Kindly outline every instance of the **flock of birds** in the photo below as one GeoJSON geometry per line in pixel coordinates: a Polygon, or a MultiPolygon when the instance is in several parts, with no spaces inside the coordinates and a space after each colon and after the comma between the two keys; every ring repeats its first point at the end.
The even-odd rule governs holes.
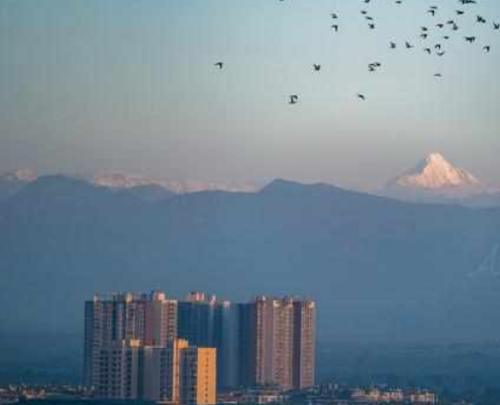
{"type": "MultiPolygon", "coordinates": [[[[456,32],[460,30],[459,21],[460,17],[472,13],[471,8],[466,6],[472,6],[477,4],[479,0],[457,0],[459,5],[454,12],[454,16],[438,22],[434,25],[437,30],[444,32],[440,36],[442,40],[431,45],[427,44],[422,48],[425,53],[429,55],[434,54],[439,57],[443,57],[446,53],[444,43],[450,39],[450,33],[456,32]]],[[[493,30],[500,31],[500,22],[493,21],[489,21],[481,15],[473,13],[475,17],[475,23],[483,25],[491,24],[493,30]]],[[[363,9],[359,11],[366,21],[368,29],[373,30],[377,29],[376,22],[374,17],[368,14],[367,10],[363,9]]],[[[388,45],[390,50],[395,50],[399,46],[409,50],[417,46],[406,39],[400,46],[391,40],[388,45]]],[[[329,15],[333,22],[330,29],[335,32],[339,32],[340,26],[338,22],[340,19],[338,13],[333,12],[329,15]]],[[[424,41],[429,40],[430,26],[420,26],[419,38],[424,41]]],[[[382,66],[381,62],[376,61],[368,64],[368,72],[375,72],[382,66]]],[[[439,7],[435,5],[431,5],[427,10],[428,14],[433,17],[439,16],[439,7]]],[[[292,94],[288,96],[288,103],[292,105],[298,103],[299,99],[299,94],[292,94]]],[[[474,35],[466,35],[462,38],[468,43],[474,43],[479,38],[474,35]]],[[[318,72],[322,69],[322,64],[314,63],[312,66],[314,72],[318,72]]],[[[484,44],[481,49],[486,53],[490,53],[492,47],[488,44],[484,44]]],[[[224,62],[220,61],[214,64],[218,69],[222,70],[225,66],[224,62]]],[[[366,96],[362,93],[357,93],[356,98],[365,102],[366,96]]],[[[433,74],[435,78],[441,78],[443,74],[438,72],[433,74]]],[[[395,4],[399,5],[403,4],[404,0],[394,0],[395,4]]],[[[366,4],[371,3],[371,0],[360,0],[366,4]]],[[[279,0],[281,3],[285,0],[279,0]]]]}

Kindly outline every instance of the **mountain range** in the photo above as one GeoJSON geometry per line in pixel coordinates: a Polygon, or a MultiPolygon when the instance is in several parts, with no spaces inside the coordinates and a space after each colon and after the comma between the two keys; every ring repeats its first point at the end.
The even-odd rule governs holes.
{"type": "MultiPolygon", "coordinates": [[[[479,180],[467,170],[456,167],[439,153],[435,152],[427,156],[414,167],[391,179],[381,188],[373,193],[378,195],[406,201],[425,203],[433,203],[456,204],[471,207],[491,207],[500,206],[500,188],[488,186],[479,180]]],[[[181,181],[116,172],[101,172],[91,175],[70,176],[110,190],[132,194],[150,201],[158,201],[170,198],[174,195],[206,191],[249,192],[258,192],[259,188],[256,183],[251,182],[241,183],[227,183],[186,180],[181,181]]],[[[24,169],[0,175],[0,202],[39,177],[31,170],[24,169]]]]}
{"type": "Polygon", "coordinates": [[[456,204],[474,207],[500,206],[500,189],[485,185],[467,170],[456,167],[439,153],[435,152],[430,154],[415,166],[387,182],[379,194],[408,201],[456,204]]]}
{"type": "Polygon", "coordinates": [[[257,192],[208,191],[167,195],[163,198],[146,198],[133,187],[117,190],[67,176],[41,176],[4,195],[0,207],[0,283],[3,288],[0,297],[0,333],[81,331],[83,323],[83,301],[96,292],[161,289],[174,296],[182,296],[189,290],[203,290],[233,300],[246,300],[257,294],[294,294],[315,298],[318,303],[318,333],[321,340],[420,340],[431,339],[482,340],[496,338],[500,333],[497,308],[500,303],[500,285],[498,255],[500,243],[500,208],[472,209],[456,205],[412,203],[343,189],[325,184],[307,185],[284,180],[275,180],[257,192]]]}

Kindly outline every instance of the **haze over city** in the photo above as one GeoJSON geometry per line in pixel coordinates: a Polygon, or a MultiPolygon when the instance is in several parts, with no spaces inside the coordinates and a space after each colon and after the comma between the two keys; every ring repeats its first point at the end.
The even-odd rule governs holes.
{"type": "Polygon", "coordinates": [[[500,1],[490,0],[0,0],[0,404],[36,400],[41,404],[114,400],[147,401],[177,405],[252,405],[259,402],[283,405],[374,405],[381,404],[499,405],[500,401],[500,169],[500,113],[500,1]]]}

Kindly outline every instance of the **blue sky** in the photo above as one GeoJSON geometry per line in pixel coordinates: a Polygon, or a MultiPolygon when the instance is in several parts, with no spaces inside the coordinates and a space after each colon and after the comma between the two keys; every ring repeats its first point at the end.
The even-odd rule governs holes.
{"type": "MultiPolygon", "coordinates": [[[[499,112],[500,31],[493,31],[492,20],[500,22],[500,2],[492,0],[481,0],[477,6],[459,6],[455,0],[426,1],[404,0],[401,6],[390,0],[373,0],[368,6],[359,0],[76,0],[1,0],[0,5],[0,171],[29,166],[42,173],[63,172],[75,173],[115,170],[180,179],[263,182],[278,177],[307,181],[326,181],[353,188],[373,189],[431,151],[438,151],[486,181],[500,184],[498,157],[500,152],[499,112]],[[446,44],[445,57],[427,56],[422,50],[424,43],[418,36],[422,25],[431,27],[452,17],[461,27],[446,44]],[[369,31],[359,10],[364,9],[375,18],[377,30],[369,31]],[[389,40],[400,44],[407,39],[416,48],[389,50],[389,40]],[[338,12],[339,33],[332,33],[329,12],[338,12]],[[381,61],[380,72],[368,73],[367,63],[381,61]],[[288,94],[300,94],[298,105],[287,105],[288,94]],[[440,7],[435,18],[425,12],[431,3],[440,7]],[[477,43],[470,45],[463,40],[463,35],[478,35],[477,43]],[[474,22],[476,13],[489,19],[485,26],[474,22]],[[212,64],[220,59],[227,65],[220,72],[212,64]],[[467,14],[457,19],[453,10],[462,7],[467,14]],[[313,73],[311,63],[322,63],[322,71],[313,73]],[[366,94],[366,103],[356,100],[357,92],[366,94]],[[487,44],[493,48],[489,55],[480,49],[487,44]],[[442,80],[432,77],[436,72],[444,74],[442,80]]],[[[428,46],[441,41],[446,29],[432,28],[428,46]]]]}

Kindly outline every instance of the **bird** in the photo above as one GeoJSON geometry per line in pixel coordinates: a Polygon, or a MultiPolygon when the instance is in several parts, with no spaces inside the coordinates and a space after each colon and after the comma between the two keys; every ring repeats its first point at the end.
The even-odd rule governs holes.
{"type": "Polygon", "coordinates": [[[406,48],[409,49],[413,48],[413,45],[411,44],[407,41],[405,43],[406,48]]]}
{"type": "Polygon", "coordinates": [[[319,64],[313,64],[314,71],[320,71],[321,67],[321,65],[319,64]]]}
{"type": "Polygon", "coordinates": [[[441,52],[437,52],[436,55],[441,57],[444,56],[445,52],[446,51],[439,51],[441,52]]]}
{"type": "Polygon", "coordinates": [[[371,23],[372,24],[368,24],[369,29],[373,29],[371,30],[375,29],[375,24],[371,23]]]}
{"type": "Polygon", "coordinates": [[[365,101],[366,99],[364,95],[360,93],[358,93],[357,96],[359,99],[365,101]]]}
{"type": "Polygon", "coordinates": [[[420,37],[424,39],[425,39],[429,36],[428,35],[427,33],[424,33],[420,34],[420,37]]]}
{"type": "Polygon", "coordinates": [[[482,16],[478,15],[477,14],[476,21],[479,23],[484,23],[482,24],[486,23],[486,18],[485,20],[482,16]]]}
{"type": "Polygon", "coordinates": [[[463,15],[465,12],[462,10],[456,10],[456,14],[459,15],[463,15]]]}
{"type": "Polygon", "coordinates": [[[488,53],[490,52],[491,48],[489,45],[485,45],[484,47],[483,45],[483,50],[488,53]]]}
{"type": "Polygon", "coordinates": [[[335,13],[331,13],[330,15],[332,19],[337,19],[338,17],[339,16],[335,13]]]}
{"type": "Polygon", "coordinates": [[[298,95],[294,94],[293,94],[289,96],[289,104],[293,104],[292,105],[297,103],[298,99],[298,95]]]}
{"type": "Polygon", "coordinates": [[[434,77],[439,78],[443,77],[442,76],[442,74],[440,73],[436,73],[435,72],[434,77]]]}
{"type": "Polygon", "coordinates": [[[424,48],[424,51],[428,53],[430,56],[431,52],[431,49],[429,48],[424,48]]]}
{"type": "Polygon", "coordinates": [[[390,47],[391,49],[395,49],[396,47],[396,43],[392,42],[390,42],[390,47]]]}
{"type": "Polygon", "coordinates": [[[374,72],[376,69],[376,68],[381,66],[381,63],[379,62],[373,62],[368,65],[368,68],[370,72],[374,72]]]}
{"type": "Polygon", "coordinates": [[[332,27],[331,28],[336,32],[338,32],[339,27],[337,26],[339,25],[334,24],[330,26],[332,27]]]}
{"type": "Polygon", "coordinates": [[[467,42],[472,43],[476,40],[476,37],[474,36],[467,36],[465,37],[464,37],[467,42]]]}
{"type": "Polygon", "coordinates": [[[495,30],[499,30],[500,28],[500,23],[493,23],[493,27],[495,30]]]}
{"type": "Polygon", "coordinates": [[[224,63],[222,62],[217,62],[213,64],[215,65],[213,66],[219,67],[217,68],[222,69],[224,65],[224,63]]]}

